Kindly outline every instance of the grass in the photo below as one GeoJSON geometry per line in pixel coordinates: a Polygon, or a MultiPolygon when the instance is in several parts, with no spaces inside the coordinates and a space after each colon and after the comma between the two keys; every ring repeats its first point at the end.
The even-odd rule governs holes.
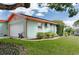
{"type": "Polygon", "coordinates": [[[50,40],[40,41],[29,41],[25,40],[27,41],[13,39],[7,39],[9,38],[5,39],[1,39],[0,42],[10,43],[14,43],[18,45],[24,46],[27,50],[26,54],[31,55],[79,55],[79,37],[77,36],[70,36],[68,37],[62,37],[58,39],[54,40],[50,40]]]}

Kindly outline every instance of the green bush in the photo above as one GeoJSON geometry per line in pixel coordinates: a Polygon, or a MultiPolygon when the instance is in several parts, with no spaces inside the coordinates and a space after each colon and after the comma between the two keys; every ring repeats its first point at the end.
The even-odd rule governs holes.
{"type": "Polygon", "coordinates": [[[66,36],[67,38],[68,34],[67,32],[66,32],[64,32],[64,36],[66,36]]]}
{"type": "Polygon", "coordinates": [[[58,35],[54,33],[52,33],[52,37],[57,37],[58,35]]]}
{"type": "Polygon", "coordinates": [[[43,33],[45,34],[45,38],[49,38],[50,37],[50,33],[48,32],[43,33]]]}
{"type": "Polygon", "coordinates": [[[44,33],[42,32],[38,32],[37,34],[37,38],[40,39],[44,38],[44,33]]]}
{"type": "Polygon", "coordinates": [[[52,38],[56,36],[55,33],[49,32],[39,32],[38,31],[37,36],[38,39],[47,38],[52,38]]]}
{"type": "Polygon", "coordinates": [[[57,33],[59,36],[63,36],[63,32],[64,26],[63,24],[58,24],[57,27],[57,33]]]}
{"type": "Polygon", "coordinates": [[[66,34],[69,36],[74,34],[74,29],[70,27],[68,27],[63,31],[68,33],[66,34]]]}
{"type": "Polygon", "coordinates": [[[51,38],[55,36],[55,33],[50,32],[46,32],[45,35],[48,37],[46,38],[51,38]]]}

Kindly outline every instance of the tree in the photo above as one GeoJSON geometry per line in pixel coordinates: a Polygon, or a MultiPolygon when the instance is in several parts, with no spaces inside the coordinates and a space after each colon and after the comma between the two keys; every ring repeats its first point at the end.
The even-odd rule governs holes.
{"type": "Polygon", "coordinates": [[[64,11],[68,11],[69,15],[69,17],[73,17],[74,16],[78,13],[78,9],[73,6],[72,3],[48,3],[48,5],[47,6],[52,9],[55,9],[57,11],[62,11],[60,12],[64,11]]]}
{"type": "Polygon", "coordinates": [[[9,5],[7,4],[0,3],[0,9],[7,10],[13,10],[19,7],[23,7],[28,8],[30,7],[30,3],[17,3],[9,5]]]}
{"type": "Polygon", "coordinates": [[[65,31],[67,34],[69,36],[74,33],[74,29],[70,27],[66,27],[68,28],[65,28],[65,31]]]}
{"type": "Polygon", "coordinates": [[[64,27],[65,25],[63,21],[59,20],[53,20],[53,22],[57,23],[57,34],[60,36],[64,35],[63,34],[64,27]]]}
{"type": "MultiPolygon", "coordinates": [[[[72,3],[47,3],[47,5],[46,6],[52,9],[55,9],[57,11],[62,11],[60,12],[64,11],[68,11],[69,15],[67,16],[71,17],[75,16],[78,12],[78,9],[73,6],[72,3]]],[[[0,9],[12,10],[17,8],[18,7],[22,7],[29,8],[30,7],[30,3],[16,3],[12,5],[8,5],[0,3],[0,9]]],[[[45,3],[40,3],[38,5],[43,7],[45,6],[41,5],[45,3]]]]}
{"type": "Polygon", "coordinates": [[[73,25],[75,25],[73,26],[79,25],[79,20],[78,20],[76,21],[75,21],[73,25]]]}

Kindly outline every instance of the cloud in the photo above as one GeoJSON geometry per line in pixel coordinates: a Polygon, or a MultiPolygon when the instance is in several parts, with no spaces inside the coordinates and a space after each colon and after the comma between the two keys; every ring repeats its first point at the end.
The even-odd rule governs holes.
{"type": "Polygon", "coordinates": [[[37,13],[36,16],[43,16],[45,15],[41,13],[37,13]]]}
{"type": "Polygon", "coordinates": [[[75,4],[77,3],[72,3],[73,6],[77,5],[75,4]]]}
{"type": "Polygon", "coordinates": [[[3,12],[3,10],[0,10],[0,12],[3,12]]]}
{"type": "Polygon", "coordinates": [[[30,3],[31,5],[30,4],[30,9],[39,9],[38,4],[39,3],[30,3]]]}
{"type": "Polygon", "coordinates": [[[68,26],[73,27],[74,22],[78,20],[64,20],[64,23],[68,26]]]}
{"type": "Polygon", "coordinates": [[[39,9],[38,8],[38,12],[48,12],[49,7],[48,9],[48,7],[44,7],[39,9]]]}
{"type": "Polygon", "coordinates": [[[47,13],[48,12],[48,8],[46,7],[40,8],[38,5],[38,3],[31,3],[31,4],[30,8],[20,7],[19,7],[14,10],[10,11],[11,12],[18,13],[22,13],[26,15],[31,15],[31,16],[36,12],[36,16],[43,16],[42,12],[43,13],[47,13]],[[37,12],[35,11],[36,9],[37,11],[37,12]]]}
{"type": "Polygon", "coordinates": [[[31,9],[23,7],[19,7],[15,9],[16,10],[9,11],[15,13],[19,13],[27,15],[32,15],[33,11],[32,13],[31,9]]]}
{"type": "Polygon", "coordinates": [[[34,13],[33,9],[39,9],[37,3],[31,3],[31,4],[30,8],[20,7],[16,8],[15,10],[11,10],[10,12],[17,13],[22,13],[23,14],[32,16],[33,12],[34,13]]]}
{"type": "MultiPolygon", "coordinates": [[[[43,12],[48,12],[48,9],[50,8],[43,6],[45,7],[41,7],[41,9],[38,5],[38,3],[31,3],[31,5],[30,9],[34,10],[38,10],[37,11],[42,13],[43,12]]],[[[46,5],[46,4],[45,3],[45,5],[46,5]]]]}
{"type": "Polygon", "coordinates": [[[78,14],[70,18],[64,18],[67,20],[64,20],[64,23],[67,25],[72,27],[75,21],[79,20],[79,12],[78,14]]]}

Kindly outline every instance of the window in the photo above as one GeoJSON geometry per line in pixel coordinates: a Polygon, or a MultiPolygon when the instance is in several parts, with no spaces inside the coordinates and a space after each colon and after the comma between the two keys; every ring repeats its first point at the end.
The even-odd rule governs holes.
{"type": "Polygon", "coordinates": [[[46,22],[45,24],[45,28],[47,28],[48,27],[46,22]]]}
{"type": "Polygon", "coordinates": [[[38,28],[41,28],[42,30],[42,23],[38,23],[38,28]]]}

